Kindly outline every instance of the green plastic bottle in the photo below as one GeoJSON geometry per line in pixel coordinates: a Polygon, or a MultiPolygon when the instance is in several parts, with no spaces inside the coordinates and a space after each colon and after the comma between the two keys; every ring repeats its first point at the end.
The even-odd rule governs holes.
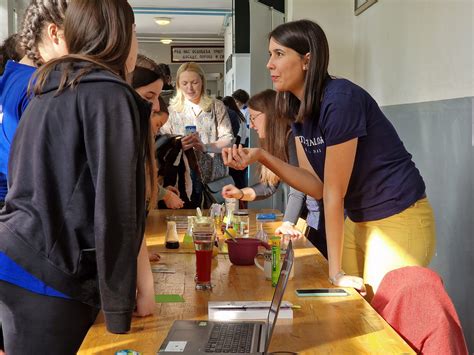
{"type": "Polygon", "coordinates": [[[272,264],[271,274],[272,286],[276,288],[280,274],[280,265],[281,251],[280,246],[281,242],[280,237],[275,236],[270,239],[271,243],[272,259],[272,264]]]}

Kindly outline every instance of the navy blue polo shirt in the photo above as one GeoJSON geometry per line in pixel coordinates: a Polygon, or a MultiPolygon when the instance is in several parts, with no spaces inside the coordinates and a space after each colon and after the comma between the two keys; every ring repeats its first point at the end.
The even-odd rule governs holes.
{"type": "Polygon", "coordinates": [[[326,147],[339,144],[358,137],[358,142],[354,165],[344,202],[344,207],[350,219],[356,222],[369,221],[385,218],[401,212],[421,198],[425,192],[425,185],[420,173],[391,123],[385,116],[375,101],[365,90],[345,79],[328,79],[325,85],[319,118],[293,124],[294,135],[300,140],[310,164],[324,183],[324,168],[326,153],[326,147]]]}

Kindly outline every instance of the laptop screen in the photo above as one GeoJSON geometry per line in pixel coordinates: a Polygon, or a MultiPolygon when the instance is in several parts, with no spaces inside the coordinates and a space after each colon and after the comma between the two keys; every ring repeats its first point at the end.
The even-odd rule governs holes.
{"type": "Polygon", "coordinates": [[[267,335],[265,347],[265,353],[267,353],[277,317],[282,300],[286,287],[289,276],[293,263],[294,258],[294,254],[291,240],[290,240],[287,248],[286,253],[281,269],[280,274],[273,297],[270,307],[269,313],[267,319],[267,335]]]}

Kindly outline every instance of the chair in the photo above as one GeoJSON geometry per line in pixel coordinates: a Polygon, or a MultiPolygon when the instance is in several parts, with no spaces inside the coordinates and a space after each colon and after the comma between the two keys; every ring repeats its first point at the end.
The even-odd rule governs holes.
{"type": "Polygon", "coordinates": [[[445,291],[442,280],[437,273],[427,268],[416,266],[411,266],[393,270],[385,275],[371,303],[374,308],[407,342],[415,350],[421,354],[468,354],[467,348],[459,318],[449,296],[445,291]]]}

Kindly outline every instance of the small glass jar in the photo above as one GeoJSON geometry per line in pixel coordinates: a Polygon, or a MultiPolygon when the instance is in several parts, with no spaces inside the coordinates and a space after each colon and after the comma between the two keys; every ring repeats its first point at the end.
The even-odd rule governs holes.
{"type": "Polygon", "coordinates": [[[238,237],[247,238],[249,237],[249,218],[248,211],[246,210],[235,210],[233,213],[233,228],[236,233],[238,237]]]}

